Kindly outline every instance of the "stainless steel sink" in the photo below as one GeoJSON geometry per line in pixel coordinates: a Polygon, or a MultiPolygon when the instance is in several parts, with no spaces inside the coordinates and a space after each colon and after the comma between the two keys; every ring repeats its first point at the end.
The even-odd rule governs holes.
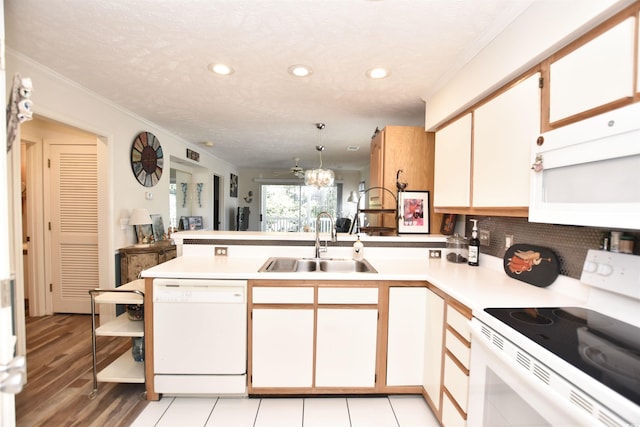
{"type": "Polygon", "coordinates": [[[378,273],[367,261],[363,260],[341,259],[331,259],[329,260],[322,260],[318,261],[319,270],[324,272],[341,273],[359,272],[362,273],[378,273]]]}
{"type": "Polygon", "coordinates": [[[259,270],[259,272],[317,272],[340,273],[377,273],[374,267],[366,260],[338,259],[328,258],[324,259],[308,258],[274,257],[270,257],[259,270]]]}

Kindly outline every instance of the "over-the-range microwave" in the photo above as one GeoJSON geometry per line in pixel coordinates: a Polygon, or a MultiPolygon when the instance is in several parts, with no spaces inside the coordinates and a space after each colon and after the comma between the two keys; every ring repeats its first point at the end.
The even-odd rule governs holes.
{"type": "Polygon", "coordinates": [[[544,133],[534,143],[532,151],[532,175],[530,193],[529,221],[534,222],[628,229],[640,229],[640,103],[636,103],[544,133]]]}

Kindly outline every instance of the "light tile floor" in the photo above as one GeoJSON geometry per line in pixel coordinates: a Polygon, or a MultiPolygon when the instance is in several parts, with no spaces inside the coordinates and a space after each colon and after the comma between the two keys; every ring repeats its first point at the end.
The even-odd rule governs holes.
{"type": "Polygon", "coordinates": [[[307,427],[439,427],[438,423],[422,396],[362,397],[265,398],[165,397],[159,401],[150,403],[134,422],[131,427],[307,427]]]}

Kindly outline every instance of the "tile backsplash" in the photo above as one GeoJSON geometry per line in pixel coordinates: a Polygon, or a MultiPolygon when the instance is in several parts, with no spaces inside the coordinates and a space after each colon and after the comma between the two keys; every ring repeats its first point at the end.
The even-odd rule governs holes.
{"type": "MultiPolygon", "coordinates": [[[[558,257],[560,265],[560,274],[574,278],[579,279],[588,249],[599,249],[604,235],[609,233],[612,229],[606,229],[591,227],[531,223],[525,218],[478,216],[466,216],[466,237],[470,237],[472,225],[469,218],[478,219],[478,229],[490,231],[490,245],[481,247],[481,252],[494,256],[502,258],[506,252],[505,245],[505,235],[513,235],[513,244],[524,243],[546,247],[552,249],[558,257]]],[[[635,237],[634,254],[638,255],[640,251],[640,230],[629,230],[624,233],[635,237]]]]}

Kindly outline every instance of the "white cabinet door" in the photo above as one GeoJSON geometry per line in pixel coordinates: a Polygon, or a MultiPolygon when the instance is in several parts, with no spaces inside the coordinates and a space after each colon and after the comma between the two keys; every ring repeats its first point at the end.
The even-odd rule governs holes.
{"type": "Polygon", "coordinates": [[[313,360],[313,339],[314,313],[313,309],[254,309],[252,323],[252,387],[312,387],[313,360]]]}
{"type": "Polygon", "coordinates": [[[316,387],[375,387],[377,329],[378,313],[377,309],[341,309],[319,308],[317,312],[316,378],[316,387]]]}
{"type": "Polygon", "coordinates": [[[440,408],[440,401],[442,381],[443,345],[445,303],[444,299],[430,290],[427,290],[426,297],[426,319],[424,358],[424,367],[423,386],[429,397],[436,408],[440,408]]]}
{"type": "Polygon", "coordinates": [[[552,63],[550,67],[550,123],[619,99],[633,96],[634,60],[634,18],[629,18],[574,51],[552,63]]]}
{"type": "Polygon", "coordinates": [[[435,138],[434,199],[434,206],[441,207],[468,207],[470,202],[471,143],[472,127],[472,115],[469,113],[437,132],[435,138]]]}
{"type": "Polygon", "coordinates": [[[539,79],[540,75],[537,73],[474,111],[473,170],[473,196],[472,207],[526,207],[529,203],[529,185],[531,160],[530,154],[531,141],[536,139],[540,132],[540,98],[539,79]]]}
{"type": "Polygon", "coordinates": [[[427,289],[422,287],[391,287],[389,292],[388,346],[387,351],[387,372],[386,385],[391,386],[414,386],[422,384],[424,361],[424,348],[426,313],[426,299],[427,289]]]}

